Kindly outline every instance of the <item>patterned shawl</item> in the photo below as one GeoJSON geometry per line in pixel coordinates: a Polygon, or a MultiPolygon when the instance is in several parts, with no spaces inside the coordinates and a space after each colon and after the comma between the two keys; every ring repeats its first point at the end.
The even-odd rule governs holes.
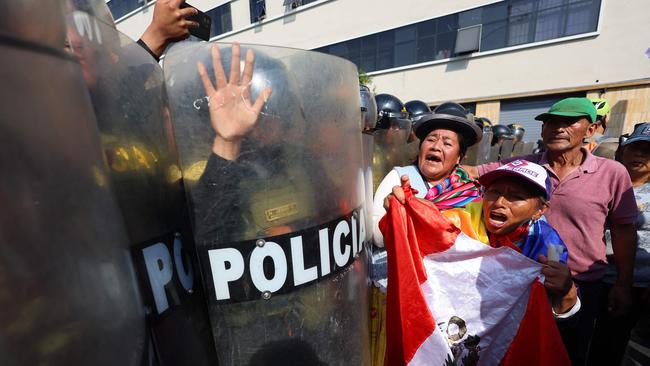
{"type": "Polygon", "coordinates": [[[434,203],[440,211],[452,208],[461,208],[471,202],[481,200],[481,195],[480,184],[476,181],[471,179],[468,173],[462,169],[459,165],[456,165],[449,176],[441,183],[430,188],[425,197],[428,200],[434,203]]]}

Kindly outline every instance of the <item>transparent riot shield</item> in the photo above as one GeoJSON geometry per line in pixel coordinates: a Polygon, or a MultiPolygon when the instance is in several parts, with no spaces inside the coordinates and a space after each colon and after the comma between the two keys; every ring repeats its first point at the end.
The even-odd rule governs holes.
{"type": "Polygon", "coordinates": [[[220,363],[226,365],[261,365],[269,363],[316,365],[365,365],[369,363],[367,276],[363,245],[371,236],[363,208],[362,151],[359,94],[356,67],[347,61],[319,53],[271,47],[217,45],[215,44],[177,44],[166,56],[164,66],[185,185],[191,206],[197,249],[208,298],[210,320],[220,363]],[[203,80],[197,70],[197,62],[205,72],[203,80]]]}
{"type": "Polygon", "coordinates": [[[498,161],[499,159],[499,153],[501,145],[497,144],[492,146],[491,145],[488,157],[487,162],[491,162],[498,161]]]}
{"type": "Polygon", "coordinates": [[[514,143],[511,156],[514,157],[522,155],[524,146],[524,142],[522,141],[518,141],[514,143]]]}
{"type": "Polygon", "coordinates": [[[373,185],[375,190],[388,172],[396,166],[403,166],[408,165],[413,161],[408,161],[409,151],[407,148],[407,142],[411,129],[411,121],[404,119],[399,119],[395,118],[391,120],[391,127],[387,129],[375,129],[374,136],[373,167],[373,185]]]}
{"type": "Polygon", "coordinates": [[[522,151],[522,155],[532,154],[530,153],[532,153],[534,148],[535,148],[535,142],[531,141],[527,142],[525,142],[522,151]]]}
{"type": "Polygon", "coordinates": [[[607,138],[602,140],[593,152],[594,155],[610,159],[615,159],[617,149],[618,151],[619,143],[618,138],[607,138]]]}
{"type": "Polygon", "coordinates": [[[119,208],[111,191],[111,183],[104,165],[97,128],[87,93],[83,86],[81,64],[62,50],[65,33],[63,12],[56,2],[21,1],[3,3],[2,19],[11,19],[11,29],[4,28],[8,23],[0,24],[0,151],[0,165],[3,170],[0,182],[0,362],[3,366],[28,365],[141,365],[146,341],[144,313],[135,282],[127,235],[119,208]],[[34,31],[43,33],[44,40],[34,36],[34,31]]]}
{"type": "Polygon", "coordinates": [[[501,143],[499,154],[499,160],[504,159],[511,157],[514,145],[514,140],[511,138],[507,138],[509,139],[504,139],[501,143]]]}
{"type": "MultiPolygon", "coordinates": [[[[374,94],[366,86],[360,85],[360,93],[362,129],[362,157],[363,155],[362,163],[364,194],[364,201],[366,224],[366,228],[372,228],[372,210],[374,193],[373,178],[373,161],[374,141],[373,130],[376,124],[377,118],[377,108],[374,94]]],[[[372,245],[370,235],[367,239],[370,248],[372,245]]]]}
{"type": "Polygon", "coordinates": [[[79,61],[96,118],[101,139],[101,146],[108,168],[110,180],[125,220],[130,242],[130,250],[147,312],[147,326],[155,362],[165,366],[182,364],[203,365],[213,364],[216,359],[194,247],[189,218],[185,208],[185,198],[162,70],[156,61],[141,47],[115,29],[103,0],[76,0],[67,9],[67,48],[70,54],[79,61]]]}
{"type": "Polygon", "coordinates": [[[405,147],[404,155],[401,162],[401,166],[409,165],[417,160],[418,155],[419,151],[420,141],[415,135],[414,131],[411,131],[410,136],[405,147]]]}
{"type": "Polygon", "coordinates": [[[493,133],[490,126],[483,127],[483,136],[481,140],[478,144],[479,148],[478,149],[478,157],[477,164],[481,164],[485,163],[489,161],[490,154],[491,144],[493,133]]]}
{"type": "Polygon", "coordinates": [[[467,151],[461,163],[463,164],[470,165],[476,165],[478,164],[479,156],[478,157],[479,150],[479,146],[477,145],[473,145],[467,149],[467,151]]]}

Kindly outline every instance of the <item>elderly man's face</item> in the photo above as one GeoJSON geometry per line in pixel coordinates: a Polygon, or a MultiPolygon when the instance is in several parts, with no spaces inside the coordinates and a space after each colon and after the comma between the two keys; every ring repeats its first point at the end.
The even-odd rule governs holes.
{"type": "Polygon", "coordinates": [[[558,152],[570,150],[582,146],[584,139],[591,137],[594,133],[597,126],[590,123],[588,119],[584,117],[574,117],[552,116],[543,122],[542,131],[542,138],[548,150],[554,152],[558,152]]]}

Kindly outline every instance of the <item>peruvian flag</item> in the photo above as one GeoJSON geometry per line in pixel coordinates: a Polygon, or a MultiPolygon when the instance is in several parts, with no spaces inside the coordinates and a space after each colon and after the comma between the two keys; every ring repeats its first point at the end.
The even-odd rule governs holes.
{"type": "Polygon", "coordinates": [[[388,279],[385,364],[389,366],[403,365],[571,365],[554,319],[541,278],[542,265],[507,247],[493,248],[464,235],[431,204],[417,199],[408,185],[404,185],[406,200],[404,206],[391,197],[390,208],[380,223],[388,256],[388,279]]]}

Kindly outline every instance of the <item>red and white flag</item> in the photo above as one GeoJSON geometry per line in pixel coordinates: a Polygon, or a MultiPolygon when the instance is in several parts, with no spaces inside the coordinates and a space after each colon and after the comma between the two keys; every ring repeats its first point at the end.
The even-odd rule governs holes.
{"type": "Polygon", "coordinates": [[[405,187],[406,201],[404,206],[392,197],[389,210],[380,223],[388,256],[387,329],[385,364],[389,366],[406,365],[571,365],[553,316],[541,278],[542,265],[509,248],[492,248],[463,234],[436,209],[414,197],[409,187],[405,187]]]}

